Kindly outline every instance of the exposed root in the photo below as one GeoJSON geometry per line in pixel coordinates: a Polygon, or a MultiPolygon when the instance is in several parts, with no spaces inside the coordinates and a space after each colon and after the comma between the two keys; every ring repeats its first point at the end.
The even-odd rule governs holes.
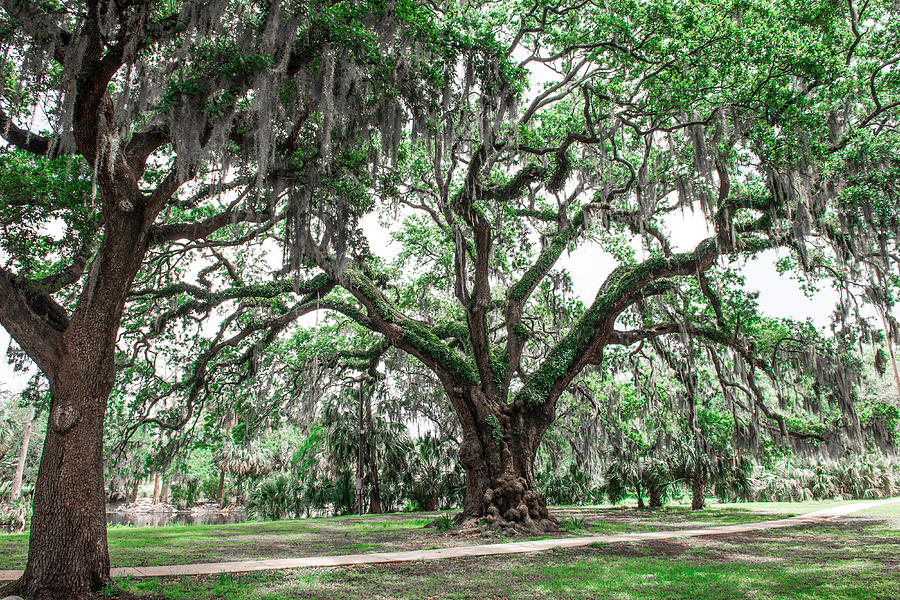
{"type": "Polygon", "coordinates": [[[454,519],[455,532],[459,534],[480,534],[492,531],[528,535],[537,535],[545,533],[554,533],[560,531],[559,524],[553,517],[537,520],[531,519],[528,523],[524,522],[508,521],[501,518],[491,517],[471,517],[461,513],[454,519]]]}
{"type": "Polygon", "coordinates": [[[513,531],[529,534],[538,534],[559,531],[559,522],[551,517],[541,496],[530,486],[525,478],[509,475],[496,481],[495,485],[485,491],[482,499],[480,514],[472,514],[464,511],[455,518],[457,527],[513,531]]]}

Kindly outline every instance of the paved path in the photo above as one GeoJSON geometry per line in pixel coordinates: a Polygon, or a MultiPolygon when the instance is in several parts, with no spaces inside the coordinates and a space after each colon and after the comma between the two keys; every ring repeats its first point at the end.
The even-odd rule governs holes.
{"type": "MultiPolygon", "coordinates": [[[[533,552],[557,548],[583,547],[595,543],[615,543],[741,533],[819,523],[879,505],[900,502],[900,498],[889,499],[842,505],[784,519],[698,529],[692,529],[540,540],[536,541],[464,546],[439,549],[283,559],[277,559],[147,567],[122,567],[110,569],[112,577],[152,577],[191,575],[206,575],[297,568],[326,567],[414,561],[533,552]]],[[[23,572],[14,570],[0,571],[0,582],[17,579],[23,572]]]]}

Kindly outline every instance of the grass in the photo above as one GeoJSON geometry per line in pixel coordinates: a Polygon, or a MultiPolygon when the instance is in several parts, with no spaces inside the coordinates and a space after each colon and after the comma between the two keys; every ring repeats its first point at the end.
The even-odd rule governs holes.
{"type": "Polygon", "coordinates": [[[851,517],[839,522],[738,535],[614,544],[596,544],[584,548],[528,554],[345,568],[311,569],[202,578],[122,580],[119,585],[129,593],[169,599],[226,600],[251,599],[264,600],[305,599],[334,600],[349,598],[385,599],[478,600],[572,599],[607,598],[618,600],[708,600],[762,598],[773,600],[884,600],[900,598],[899,530],[886,528],[881,516],[851,517]]]}
{"type": "Polygon", "coordinates": [[[814,500],[816,501],[793,502],[762,502],[728,503],[715,505],[724,509],[728,509],[732,508],[765,513],[775,513],[786,514],[792,516],[804,514],[827,508],[844,505],[863,502],[868,502],[868,500],[814,500]]]}
{"type": "MultiPolygon", "coordinates": [[[[112,566],[151,566],[264,558],[297,557],[327,554],[338,554],[407,549],[409,544],[434,543],[445,536],[423,527],[433,519],[420,515],[399,514],[292,520],[216,525],[179,525],[159,527],[111,527],[108,531],[108,544],[112,566]]],[[[0,536],[0,569],[24,568],[27,553],[28,533],[0,536]]]]}
{"type": "Polygon", "coordinates": [[[893,503],[866,509],[855,514],[865,516],[880,517],[884,517],[888,525],[889,526],[895,529],[900,529],[900,503],[893,503]]]}
{"type": "MultiPolygon", "coordinates": [[[[384,552],[524,540],[521,536],[508,537],[496,532],[483,535],[460,535],[449,527],[451,519],[444,514],[447,527],[423,527],[436,519],[434,513],[401,513],[393,514],[308,519],[216,525],[148,527],[137,528],[122,526],[111,527],[107,533],[112,566],[150,566],[372,552],[384,552]]],[[[553,511],[565,526],[558,536],[651,531],[745,522],[772,518],[772,514],[736,509],[712,509],[694,512],[678,506],[657,511],[640,511],[631,507],[599,508],[561,507],[553,511]]],[[[27,552],[27,534],[0,535],[0,569],[24,568],[27,552]]]]}

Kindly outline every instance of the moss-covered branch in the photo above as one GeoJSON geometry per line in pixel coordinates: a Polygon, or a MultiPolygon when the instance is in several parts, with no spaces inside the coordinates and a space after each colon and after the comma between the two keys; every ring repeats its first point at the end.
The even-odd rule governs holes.
{"type": "MultiPolygon", "coordinates": [[[[733,251],[734,245],[715,238],[707,238],[692,251],[668,256],[653,257],[635,265],[623,265],[614,270],[601,287],[592,304],[564,338],[527,380],[524,386],[517,396],[517,400],[529,405],[537,405],[554,401],[574,376],[587,364],[598,360],[604,345],[614,336],[613,326],[619,314],[626,308],[643,297],[661,293],[671,284],[665,279],[678,276],[694,275],[710,268],[718,256],[733,251]]],[[[749,246],[741,240],[737,240],[743,252],[752,253],[771,247],[777,242],[753,238],[749,246]]]]}
{"type": "Polygon", "coordinates": [[[345,275],[342,285],[364,305],[369,316],[364,320],[359,322],[371,330],[385,335],[393,345],[417,357],[438,374],[472,384],[478,384],[480,379],[472,358],[463,356],[444,342],[438,334],[447,334],[446,327],[431,327],[406,316],[390,301],[371,279],[358,270],[350,269],[345,275]]]}

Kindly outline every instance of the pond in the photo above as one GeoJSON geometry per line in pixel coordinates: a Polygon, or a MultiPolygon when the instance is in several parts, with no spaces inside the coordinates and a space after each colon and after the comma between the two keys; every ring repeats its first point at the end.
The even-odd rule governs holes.
{"type": "Polygon", "coordinates": [[[150,526],[226,524],[245,522],[246,518],[243,512],[230,512],[226,514],[212,512],[208,513],[166,512],[124,513],[107,511],[106,515],[107,525],[123,525],[139,527],[150,526]]]}

